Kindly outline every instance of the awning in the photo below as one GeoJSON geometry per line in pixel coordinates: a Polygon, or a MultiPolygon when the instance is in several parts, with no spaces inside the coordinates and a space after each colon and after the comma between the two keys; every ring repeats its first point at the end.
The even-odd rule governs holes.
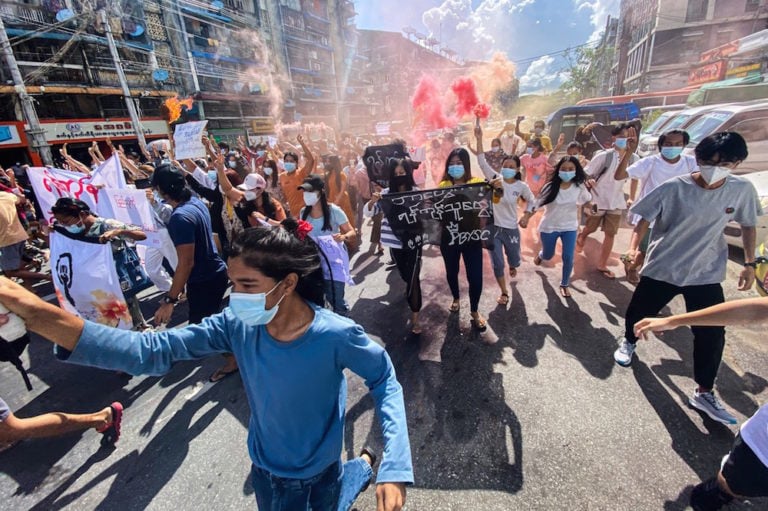
{"type": "Polygon", "coordinates": [[[700,90],[704,90],[739,85],[747,85],[763,82],[763,76],[759,74],[737,78],[729,79],[708,83],[701,85],[700,90]]]}

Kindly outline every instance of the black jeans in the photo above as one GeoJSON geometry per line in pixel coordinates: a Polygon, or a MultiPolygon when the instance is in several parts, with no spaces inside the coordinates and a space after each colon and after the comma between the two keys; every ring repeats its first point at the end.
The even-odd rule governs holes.
{"type": "Polygon", "coordinates": [[[477,312],[482,291],[483,281],[483,249],[480,242],[471,242],[463,245],[453,245],[441,244],[440,248],[446,270],[446,277],[454,300],[459,300],[459,283],[458,279],[460,260],[463,256],[467,280],[469,285],[470,309],[471,312],[477,312]]]}
{"type": "MultiPolygon", "coordinates": [[[[686,286],[678,286],[646,277],[642,277],[633,295],[627,310],[625,320],[625,338],[632,343],[638,342],[633,330],[635,323],[646,317],[653,317],[677,295],[683,295],[688,313],[725,302],[722,286],[717,284],[686,286]]],[[[720,364],[725,343],[725,327],[691,327],[694,338],[694,379],[703,389],[712,389],[720,364]]]]}
{"type": "Polygon", "coordinates": [[[186,286],[189,311],[189,324],[195,324],[200,323],[204,318],[217,313],[221,310],[222,301],[229,285],[229,281],[226,270],[216,274],[209,280],[192,283],[188,282],[186,286]]]}
{"type": "Polygon", "coordinates": [[[420,312],[422,305],[422,296],[420,286],[421,248],[413,249],[399,249],[391,248],[391,255],[396,264],[399,273],[401,277],[406,284],[406,298],[412,312],[420,312]]]}

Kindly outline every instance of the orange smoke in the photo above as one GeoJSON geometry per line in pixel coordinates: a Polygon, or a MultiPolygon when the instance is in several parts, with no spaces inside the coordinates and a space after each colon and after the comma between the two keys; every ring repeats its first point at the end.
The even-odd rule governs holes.
{"type": "Polygon", "coordinates": [[[193,98],[188,98],[183,100],[179,100],[178,96],[172,98],[168,98],[164,103],[165,109],[167,113],[166,118],[169,123],[172,123],[176,121],[180,118],[182,111],[182,107],[185,106],[188,110],[192,108],[193,104],[193,98]]]}

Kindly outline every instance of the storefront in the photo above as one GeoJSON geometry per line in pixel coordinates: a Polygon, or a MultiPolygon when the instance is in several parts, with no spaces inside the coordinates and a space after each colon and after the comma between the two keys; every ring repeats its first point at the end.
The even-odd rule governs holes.
{"type": "Polygon", "coordinates": [[[26,164],[31,164],[35,163],[31,158],[28,149],[28,140],[24,130],[24,126],[22,122],[0,122],[0,165],[5,169],[10,167],[17,163],[26,164]]]}

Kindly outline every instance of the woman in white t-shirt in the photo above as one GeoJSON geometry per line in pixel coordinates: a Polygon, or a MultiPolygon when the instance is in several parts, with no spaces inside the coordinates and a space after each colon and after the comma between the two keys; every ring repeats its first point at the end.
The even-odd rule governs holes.
{"type": "MultiPolygon", "coordinates": [[[[563,297],[570,298],[569,284],[574,262],[575,247],[579,224],[578,211],[581,206],[591,201],[592,197],[586,187],[586,175],[577,158],[572,156],[566,156],[559,161],[554,172],[542,189],[537,199],[537,208],[544,208],[545,212],[539,227],[542,249],[534,259],[534,264],[539,265],[545,260],[549,260],[554,256],[557,240],[561,240],[561,251],[563,266],[560,292],[563,297]]],[[[533,213],[526,212],[520,223],[521,227],[526,228],[533,213]]]]}

